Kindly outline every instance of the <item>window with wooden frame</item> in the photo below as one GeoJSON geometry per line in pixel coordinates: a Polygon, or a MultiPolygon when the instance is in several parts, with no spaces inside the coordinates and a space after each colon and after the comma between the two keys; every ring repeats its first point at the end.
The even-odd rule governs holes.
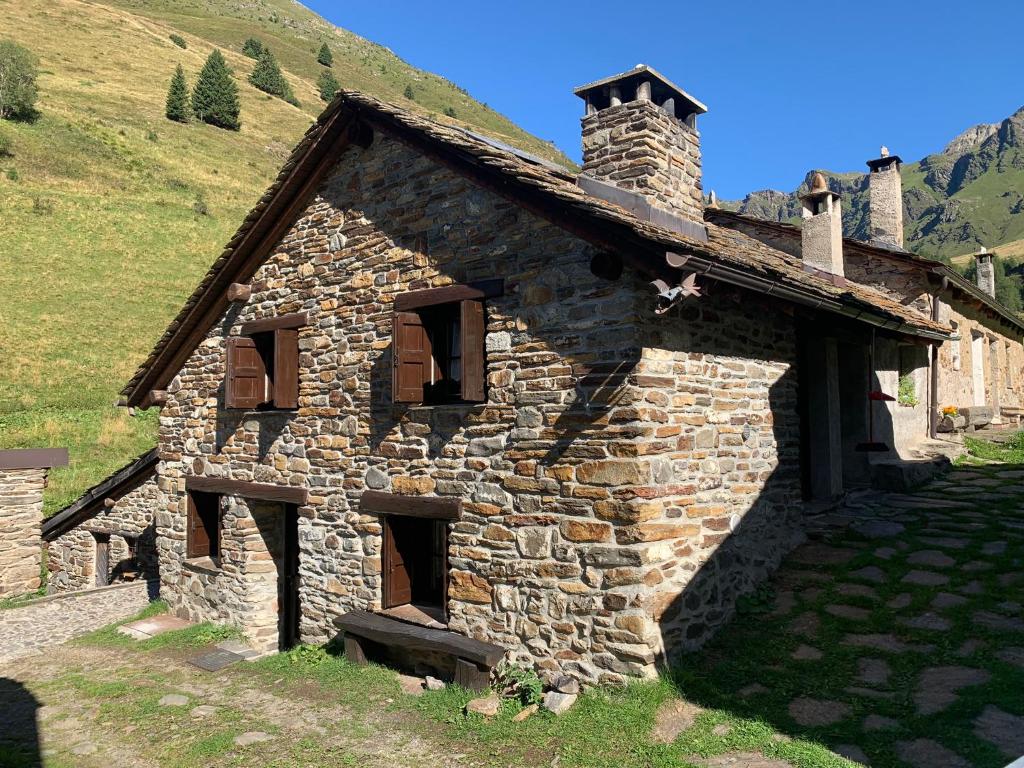
{"type": "Polygon", "coordinates": [[[226,342],[225,406],[229,408],[252,410],[257,409],[295,409],[298,404],[298,329],[309,322],[305,312],[242,324],[240,335],[229,337],[226,342]]]}
{"type": "Polygon", "coordinates": [[[485,300],[503,293],[503,283],[500,279],[466,285],[457,285],[406,293],[395,298],[393,322],[393,402],[432,405],[448,403],[473,403],[485,401],[486,362],[484,345],[486,329],[485,300]]]}
{"type": "Polygon", "coordinates": [[[221,499],[220,494],[195,491],[188,491],[187,496],[188,511],[187,530],[187,558],[191,559],[195,558],[208,557],[216,561],[220,557],[221,499]]]}

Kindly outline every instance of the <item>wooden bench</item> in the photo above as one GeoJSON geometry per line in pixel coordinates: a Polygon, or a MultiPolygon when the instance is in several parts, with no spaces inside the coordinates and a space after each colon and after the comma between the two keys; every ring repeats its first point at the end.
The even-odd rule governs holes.
{"type": "Polygon", "coordinates": [[[416,651],[426,651],[447,654],[455,658],[455,683],[471,690],[484,690],[489,688],[491,671],[505,655],[505,648],[473,639],[451,631],[420,626],[365,611],[353,611],[335,619],[335,625],[344,632],[344,646],[347,659],[356,664],[367,664],[363,640],[386,646],[416,651]]]}

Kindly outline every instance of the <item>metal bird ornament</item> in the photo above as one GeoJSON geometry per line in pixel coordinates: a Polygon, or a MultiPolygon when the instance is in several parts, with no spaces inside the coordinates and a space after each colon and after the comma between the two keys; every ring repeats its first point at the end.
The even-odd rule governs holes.
{"type": "Polygon", "coordinates": [[[658,292],[657,303],[655,309],[656,315],[663,315],[684,299],[691,296],[698,297],[702,294],[695,282],[697,273],[689,273],[678,286],[671,287],[662,279],[654,280],[652,284],[658,292]]]}

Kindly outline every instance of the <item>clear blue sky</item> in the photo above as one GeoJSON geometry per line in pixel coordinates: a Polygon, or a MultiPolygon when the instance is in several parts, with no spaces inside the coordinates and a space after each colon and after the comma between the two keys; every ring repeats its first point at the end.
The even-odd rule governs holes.
{"type": "Polygon", "coordinates": [[[939,150],[950,138],[975,123],[1000,121],[1024,104],[1024,86],[1020,74],[1024,3],[991,0],[926,2],[805,0],[801,2],[696,1],[646,2],[559,0],[502,3],[456,0],[434,3],[405,1],[346,2],[306,0],[307,4],[334,23],[385,46],[414,65],[450,79],[536,135],[555,142],[568,156],[578,160],[580,103],[571,88],[647,62],[710,107],[699,122],[704,152],[705,188],[728,200],[760,188],[794,189],[808,169],[861,170],[883,142],[909,162],[939,150]]]}

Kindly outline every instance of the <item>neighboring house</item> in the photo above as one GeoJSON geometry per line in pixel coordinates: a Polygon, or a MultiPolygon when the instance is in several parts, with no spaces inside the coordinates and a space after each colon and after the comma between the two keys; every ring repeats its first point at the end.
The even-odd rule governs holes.
{"type": "Polygon", "coordinates": [[[80,590],[143,578],[155,579],[159,572],[155,543],[156,533],[154,514],[158,506],[156,481],[157,449],[152,449],[84,493],[81,497],[42,523],[42,537],[48,552],[49,588],[50,593],[80,590]]]}
{"type": "Polygon", "coordinates": [[[513,659],[594,682],[653,675],[660,660],[702,643],[733,614],[736,599],[766,577],[801,534],[801,505],[841,459],[839,401],[865,412],[869,373],[836,382],[836,347],[819,341],[832,332],[863,351],[870,336],[923,350],[950,337],[950,327],[870,287],[834,278],[737,231],[704,221],[697,116],[705,107],[649,68],[642,67],[577,90],[586,103],[583,176],[577,176],[483,137],[346,90],[324,112],[125,389],[125,405],[160,408],[157,532],[162,595],[181,617],[236,623],[262,651],[333,638],[339,617],[358,611],[444,628],[453,648],[466,636],[501,646],[513,659]]]}
{"type": "MultiPolygon", "coordinates": [[[[841,256],[847,277],[875,288],[903,304],[952,327],[956,335],[933,350],[934,358],[922,348],[913,349],[888,342],[877,345],[876,357],[897,360],[899,373],[910,377],[918,404],[915,408],[896,401],[882,406],[897,426],[896,448],[905,458],[936,432],[942,418],[941,408],[953,405],[963,412],[974,411],[974,419],[983,425],[1004,416],[1016,423],[1024,403],[1024,320],[996,300],[993,257],[983,249],[977,255],[977,286],[945,264],[904,250],[900,158],[886,154],[868,162],[871,243],[838,237],[829,245],[841,256]]],[[[707,221],[739,231],[800,259],[815,240],[814,221],[805,218],[803,228],[784,223],[764,221],[725,210],[708,209],[707,221]]],[[[888,395],[898,396],[899,378],[883,377],[879,385],[888,395]]]]}

